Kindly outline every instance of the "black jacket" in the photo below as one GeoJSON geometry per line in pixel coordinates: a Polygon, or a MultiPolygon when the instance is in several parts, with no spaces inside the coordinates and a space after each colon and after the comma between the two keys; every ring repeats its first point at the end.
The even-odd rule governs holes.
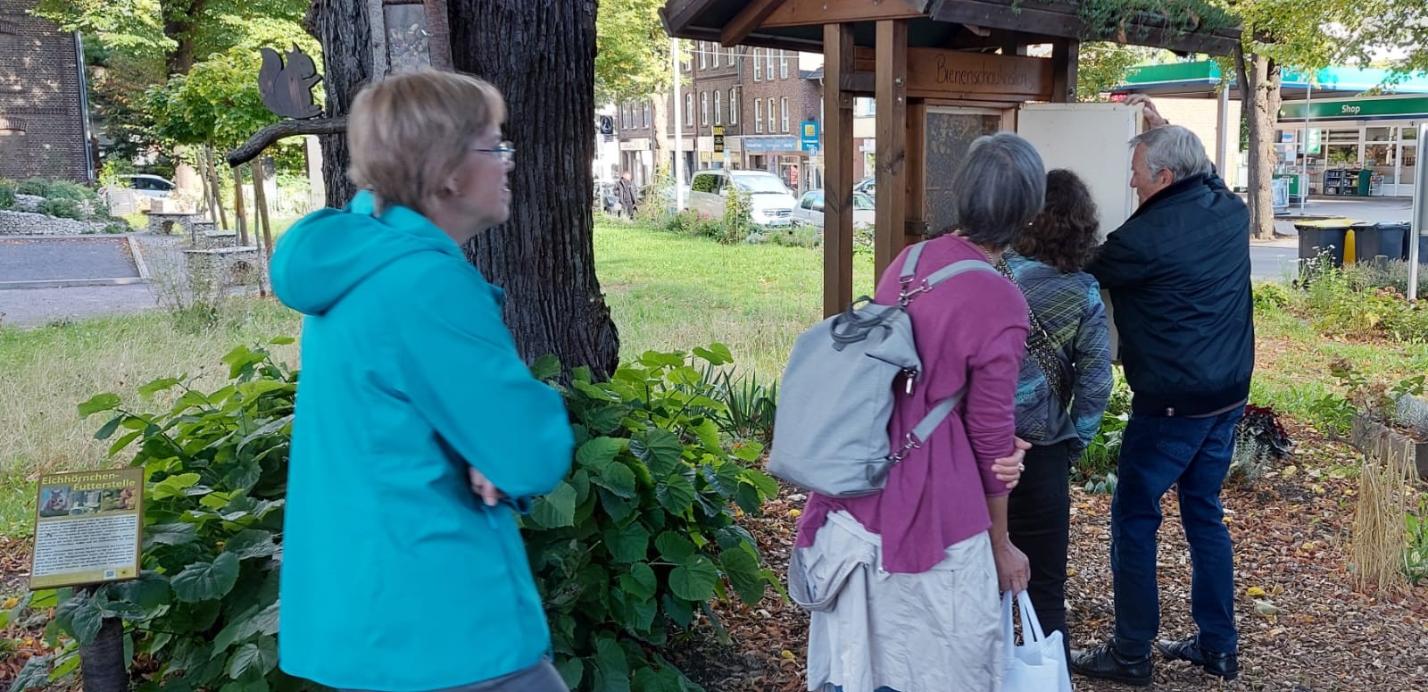
{"type": "Polygon", "coordinates": [[[1144,415],[1197,416],[1219,411],[1247,399],[1254,362],[1253,308],[1250,282],[1249,215],[1247,207],[1214,173],[1180,180],[1145,202],[1120,228],[1110,234],[1088,270],[1111,294],[1126,378],[1134,394],[1133,412],[1144,415]]]}

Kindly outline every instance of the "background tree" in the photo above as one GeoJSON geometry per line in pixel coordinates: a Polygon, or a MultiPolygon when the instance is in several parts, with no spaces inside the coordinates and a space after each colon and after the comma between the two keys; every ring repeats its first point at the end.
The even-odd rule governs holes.
{"type": "MultiPolygon", "coordinates": [[[[527,360],[554,353],[566,366],[588,365],[599,377],[611,374],[618,362],[618,336],[595,275],[591,211],[596,45],[596,2],[592,0],[448,0],[454,68],[490,81],[504,94],[510,114],[504,130],[518,152],[511,177],[512,213],[510,221],[477,237],[467,248],[468,255],[490,280],[508,290],[505,316],[521,353],[527,360]]],[[[344,116],[361,85],[373,79],[367,4],[364,0],[328,0],[313,4],[309,19],[310,31],[322,39],[328,116],[344,116]]],[[[322,136],[329,205],[345,204],[354,191],[344,172],[350,161],[341,135],[322,136]]]]}
{"type": "Polygon", "coordinates": [[[1172,60],[1174,55],[1168,51],[1136,46],[1129,46],[1108,42],[1089,42],[1080,44],[1077,73],[1077,96],[1080,101],[1098,101],[1103,99],[1102,95],[1123,82],[1132,68],[1139,65],[1163,63],[1172,60]]]}
{"type": "Polygon", "coordinates": [[[670,88],[671,70],[669,54],[669,38],[658,15],[664,0],[601,0],[597,19],[595,73],[595,104],[606,104],[664,93],[670,88]]]}

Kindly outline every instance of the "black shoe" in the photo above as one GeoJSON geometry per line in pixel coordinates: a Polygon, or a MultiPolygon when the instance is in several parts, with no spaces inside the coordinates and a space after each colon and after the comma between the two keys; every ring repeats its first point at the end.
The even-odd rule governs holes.
{"type": "Polygon", "coordinates": [[[1201,667],[1209,674],[1228,680],[1234,680],[1238,673],[1237,655],[1233,653],[1222,653],[1205,650],[1198,645],[1198,638],[1193,636],[1179,641],[1159,641],[1155,647],[1169,660],[1186,661],[1201,667]]]}
{"type": "Polygon", "coordinates": [[[1152,681],[1152,661],[1149,655],[1134,659],[1128,658],[1116,651],[1113,640],[1089,650],[1073,651],[1070,666],[1073,671],[1083,676],[1114,681],[1136,686],[1149,686],[1152,681]]]}

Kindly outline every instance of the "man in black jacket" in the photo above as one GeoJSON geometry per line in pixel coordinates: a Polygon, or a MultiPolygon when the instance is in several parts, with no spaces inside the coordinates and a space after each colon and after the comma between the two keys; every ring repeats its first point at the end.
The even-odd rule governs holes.
{"type": "Polygon", "coordinates": [[[1072,669],[1083,675],[1142,685],[1152,682],[1151,648],[1160,627],[1156,555],[1162,495],[1176,485],[1193,566],[1192,613],[1200,633],[1179,641],[1162,641],[1156,646],[1168,659],[1188,661],[1225,680],[1238,675],[1232,548],[1219,496],[1231,459],[1236,427],[1248,397],[1254,359],[1248,209],[1217,177],[1198,138],[1186,128],[1167,125],[1146,101],[1147,131],[1134,139],[1132,184],[1141,202],[1136,213],[1108,237],[1088,271],[1111,293],[1126,378],[1133,393],[1132,416],[1124,433],[1112,510],[1111,561],[1114,579],[1116,634],[1113,640],[1072,657],[1072,669]]]}

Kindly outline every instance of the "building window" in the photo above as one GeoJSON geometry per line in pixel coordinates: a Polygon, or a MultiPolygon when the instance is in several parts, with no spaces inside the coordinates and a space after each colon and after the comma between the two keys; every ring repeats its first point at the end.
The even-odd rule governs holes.
{"type": "Polygon", "coordinates": [[[697,43],[696,48],[698,55],[699,70],[703,70],[707,68],[707,43],[702,41],[697,43]]]}
{"type": "MultiPolygon", "coordinates": [[[[770,81],[775,80],[775,73],[774,54],[771,48],[767,54],[765,61],[765,78],[770,81]]],[[[783,51],[779,51],[780,55],[783,51]]]]}
{"type": "Polygon", "coordinates": [[[722,49],[718,43],[712,43],[712,67],[717,69],[720,65],[720,56],[722,49]]]}
{"type": "Polygon", "coordinates": [[[723,125],[723,108],[722,91],[714,91],[714,125],[723,125]]]}
{"type": "Polygon", "coordinates": [[[780,112],[782,131],[784,133],[790,133],[790,124],[788,112],[788,101],[786,97],[782,97],[780,103],[780,112]]]}
{"type": "MultiPolygon", "coordinates": [[[[692,68],[693,57],[691,55],[689,60],[682,61],[682,68],[684,72],[690,72],[692,68]]],[[[685,44],[681,40],[680,44],[681,48],[685,44]]]]}
{"type": "Polygon", "coordinates": [[[737,125],[740,111],[740,107],[737,88],[731,88],[729,92],[729,125],[737,125]]]}
{"type": "Polygon", "coordinates": [[[691,127],[694,125],[694,119],[693,93],[685,94],[685,102],[684,117],[685,125],[691,127]]]}
{"type": "Polygon", "coordinates": [[[787,79],[789,76],[789,59],[786,51],[780,51],[780,79],[787,79]]]}
{"type": "Polygon", "coordinates": [[[775,99],[770,96],[767,100],[768,132],[772,133],[776,132],[776,122],[775,99]]]}
{"type": "Polygon", "coordinates": [[[763,122],[762,118],[763,112],[763,101],[759,99],[755,99],[755,112],[754,116],[755,132],[758,133],[763,133],[763,122]]]}
{"type": "Polygon", "coordinates": [[[761,80],[761,72],[762,68],[761,61],[761,48],[753,48],[753,79],[756,83],[761,80]]]}
{"type": "Polygon", "coordinates": [[[644,109],[643,127],[647,128],[651,127],[652,115],[652,103],[648,102],[644,104],[644,109]]]}
{"type": "Polygon", "coordinates": [[[709,103],[708,92],[701,92],[700,96],[701,106],[701,117],[700,122],[701,126],[709,126],[709,103]]]}

